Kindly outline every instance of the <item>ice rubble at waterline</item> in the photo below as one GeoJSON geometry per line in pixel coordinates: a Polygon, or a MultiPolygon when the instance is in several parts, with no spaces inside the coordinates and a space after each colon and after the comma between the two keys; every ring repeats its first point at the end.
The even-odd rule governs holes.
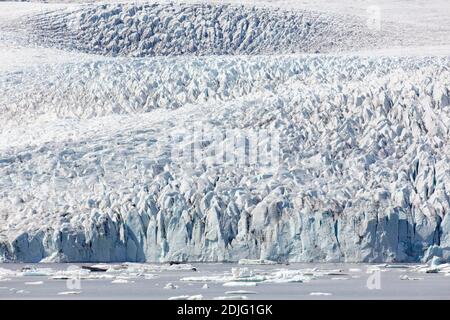
{"type": "MultiPolygon", "coordinates": [[[[172,272],[196,272],[196,268],[190,264],[179,264],[175,265],[161,264],[121,263],[123,264],[103,264],[86,266],[69,265],[66,269],[53,268],[52,264],[39,266],[35,265],[31,266],[25,266],[14,269],[9,269],[9,265],[6,265],[5,268],[0,268],[0,278],[7,282],[13,278],[40,278],[45,277],[50,281],[75,279],[84,280],[110,280],[114,284],[133,284],[134,280],[142,278],[148,280],[158,278],[162,274],[166,274],[172,272]]],[[[24,284],[31,285],[41,285],[44,281],[29,281],[24,284]]]]}
{"type": "MultiPolygon", "coordinates": [[[[223,47],[212,44],[203,36],[198,39],[195,54],[226,53],[251,53],[251,56],[153,57],[180,46],[176,39],[144,50],[146,39],[123,44],[115,32],[113,20],[119,18],[133,24],[145,22],[144,15],[173,10],[165,6],[141,7],[136,18],[122,19],[122,6],[88,6],[80,11],[29,17],[27,26],[48,36],[47,21],[56,33],[52,39],[63,48],[105,54],[87,61],[46,65],[0,74],[0,140],[0,259],[7,261],[47,262],[176,261],[265,261],[413,262],[439,256],[444,260],[450,257],[450,164],[449,130],[450,118],[449,57],[366,57],[307,55],[267,55],[290,46],[274,46],[272,51],[262,52],[264,41],[253,47],[244,45],[223,47]],[[199,142],[205,152],[217,147],[220,141],[200,141],[185,132],[198,127],[213,128],[218,131],[267,130],[280,138],[279,163],[272,167],[216,165],[210,156],[190,165],[171,157],[170,149],[199,142]],[[117,44],[109,51],[96,50],[88,33],[102,18],[106,39],[117,44]],[[81,42],[63,42],[79,27],[81,42]],[[183,141],[171,141],[172,133],[183,133],[183,141]],[[116,47],[121,58],[113,58],[116,47]],[[136,55],[145,58],[129,59],[136,55]]],[[[244,10],[242,20],[262,13],[267,25],[278,24],[284,33],[294,19],[265,11],[244,10]]],[[[175,20],[169,20],[162,30],[172,34],[182,16],[189,22],[197,9],[179,6],[175,20]]],[[[333,38],[335,21],[320,15],[310,27],[325,26],[324,38],[333,38]]],[[[229,18],[234,8],[219,11],[229,18]]],[[[207,15],[215,11],[207,6],[207,15]]],[[[318,48],[296,48],[302,51],[318,48]]]]}
{"type": "MultiPolygon", "coordinates": [[[[201,265],[194,267],[189,264],[180,264],[175,268],[167,264],[158,264],[125,263],[121,264],[106,264],[101,266],[102,271],[92,271],[90,266],[71,266],[66,269],[53,268],[49,267],[27,266],[15,269],[0,268],[0,280],[6,285],[12,280],[25,279],[25,285],[32,286],[39,286],[51,281],[56,281],[76,279],[81,280],[110,280],[112,284],[133,284],[143,279],[153,279],[162,277],[168,274],[176,275],[180,277],[176,284],[171,282],[165,284],[162,289],[175,290],[198,283],[203,285],[202,290],[208,289],[209,285],[220,284],[224,287],[242,287],[227,291],[226,294],[253,294],[257,292],[250,290],[244,290],[245,287],[256,287],[276,284],[313,282],[318,279],[332,279],[338,275],[343,279],[349,279],[355,275],[362,274],[363,270],[352,270],[345,268],[333,269],[329,266],[315,267],[287,266],[279,265],[264,269],[241,267],[232,267],[222,272],[217,271],[213,272],[203,270],[201,265]]],[[[450,273],[450,263],[429,264],[391,265],[387,264],[375,265],[366,265],[366,273],[372,275],[374,271],[385,272],[397,272],[400,280],[424,280],[415,276],[421,273],[434,273],[446,276],[450,273]]]]}

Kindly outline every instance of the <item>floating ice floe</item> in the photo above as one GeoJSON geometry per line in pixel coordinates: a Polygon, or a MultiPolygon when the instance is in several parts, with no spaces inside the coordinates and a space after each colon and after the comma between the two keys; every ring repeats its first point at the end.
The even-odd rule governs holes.
{"type": "Polygon", "coordinates": [[[400,280],[423,280],[423,278],[416,277],[412,277],[407,275],[401,275],[400,278],[400,280]]]}
{"type": "Polygon", "coordinates": [[[391,269],[409,269],[412,267],[408,265],[394,264],[388,264],[384,266],[384,268],[391,269]]]}
{"type": "Polygon", "coordinates": [[[203,300],[203,296],[200,294],[198,295],[194,295],[189,297],[188,300],[203,300]]]}
{"type": "Polygon", "coordinates": [[[13,271],[5,268],[0,268],[0,277],[5,276],[9,276],[17,274],[13,271]]]}
{"type": "Polygon", "coordinates": [[[44,282],[42,281],[37,281],[33,282],[26,282],[23,284],[28,285],[35,286],[44,284],[44,282]]]}
{"type": "Polygon", "coordinates": [[[230,295],[245,295],[252,294],[256,294],[258,293],[254,291],[240,290],[237,290],[233,291],[226,291],[225,294],[230,295]]]}
{"type": "Polygon", "coordinates": [[[59,295],[78,295],[82,293],[81,291],[65,291],[57,293],[59,295]]]}
{"type": "Polygon", "coordinates": [[[91,272],[105,272],[110,268],[107,265],[103,266],[104,265],[99,265],[97,266],[82,266],[82,269],[85,269],[90,271],[91,272]]]}
{"type": "Polygon", "coordinates": [[[331,296],[332,294],[333,293],[323,292],[311,292],[310,295],[313,296],[331,296]]]}
{"type": "Polygon", "coordinates": [[[450,264],[448,263],[444,263],[446,264],[432,265],[434,264],[428,265],[424,265],[415,267],[414,271],[421,273],[445,273],[443,274],[450,272],[450,264]]]}
{"type": "Polygon", "coordinates": [[[18,290],[14,293],[19,294],[29,294],[30,292],[26,290],[20,289],[22,290],[18,290]]]}
{"type": "Polygon", "coordinates": [[[248,297],[244,295],[231,295],[229,296],[224,296],[214,297],[213,300],[248,300],[248,297]]]}
{"type": "Polygon", "coordinates": [[[263,259],[240,259],[238,262],[238,264],[243,265],[272,265],[277,264],[277,262],[269,260],[263,259]]]}
{"type": "Polygon", "coordinates": [[[164,289],[178,289],[178,286],[171,283],[167,283],[164,287],[164,289]]]}
{"type": "Polygon", "coordinates": [[[253,271],[247,268],[232,268],[231,275],[220,275],[188,277],[184,277],[180,279],[181,281],[194,282],[208,282],[223,283],[224,286],[253,286],[259,283],[299,283],[310,280],[314,278],[313,274],[308,270],[295,270],[281,269],[269,271],[253,271]]]}
{"type": "Polygon", "coordinates": [[[223,286],[226,287],[252,287],[257,286],[257,283],[255,282],[243,282],[245,281],[238,282],[234,281],[236,282],[229,282],[223,283],[223,286]]]}
{"type": "Polygon", "coordinates": [[[183,295],[179,296],[169,297],[168,300],[203,300],[203,296],[201,294],[199,295],[193,295],[191,296],[187,295],[183,295]]]}
{"type": "Polygon", "coordinates": [[[189,300],[187,299],[191,296],[187,295],[180,295],[182,296],[177,296],[169,297],[168,300],[189,300]]]}
{"type": "Polygon", "coordinates": [[[21,276],[27,277],[28,276],[50,276],[54,274],[55,272],[53,269],[49,268],[43,268],[29,267],[26,267],[22,268],[20,273],[18,274],[21,276]]]}
{"type": "Polygon", "coordinates": [[[132,281],[127,279],[116,279],[114,280],[110,283],[115,284],[128,284],[133,283],[136,281],[132,281]]]}
{"type": "Polygon", "coordinates": [[[371,266],[367,268],[366,271],[367,274],[371,274],[375,272],[379,272],[386,271],[386,270],[379,267],[377,267],[371,266]]]}
{"type": "Polygon", "coordinates": [[[339,269],[325,269],[314,267],[316,268],[301,270],[302,275],[303,274],[305,274],[313,276],[322,276],[326,275],[331,276],[342,276],[349,275],[343,271],[345,270],[339,269]]]}
{"type": "Polygon", "coordinates": [[[133,263],[124,263],[122,264],[99,264],[91,265],[89,268],[96,270],[103,270],[107,273],[116,273],[125,274],[125,273],[138,275],[141,274],[145,274],[149,272],[179,271],[196,271],[196,269],[193,265],[189,264],[155,264],[133,263]]]}

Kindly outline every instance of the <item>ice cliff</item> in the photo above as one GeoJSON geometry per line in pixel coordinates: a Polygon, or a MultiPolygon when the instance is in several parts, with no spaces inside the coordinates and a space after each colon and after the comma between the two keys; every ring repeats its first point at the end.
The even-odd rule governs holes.
{"type": "Polygon", "coordinates": [[[335,21],[316,16],[310,23],[303,13],[299,19],[265,9],[205,6],[152,5],[137,7],[130,5],[85,5],[80,9],[27,16],[25,28],[35,28],[38,38],[55,30],[55,37],[41,41],[46,45],[99,54],[87,60],[45,65],[2,73],[0,79],[0,259],[20,261],[236,261],[243,258],[281,261],[412,262],[436,256],[450,258],[450,57],[369,57],[342,55],[280,55],[278,49],[317,51],[326,43],[323,39],[336,39],[335,21]],[[279,138],[278,162],[270,167],[226,162],[217,164],[209,151],[224,142],[191,134],[198,127],[220,133],[265,130],[279,138]],[[199,161],[187,162],[173,157],[173,150],[195,144],[203,153],[199,161]],[[318,28],[326,24],[321,42],[300,39],[303,28],[318,28]],[[263,33],[279,24],[285,39],[263,33]],[[179,28],[186,45],[175,40],[179,28]],[[159,42],[147,42],[157,33],[159,42]],[[239,25],[249,20],[246,30],[239,25]],[[75,27],[81,33],[71,34],[75,27]]]}

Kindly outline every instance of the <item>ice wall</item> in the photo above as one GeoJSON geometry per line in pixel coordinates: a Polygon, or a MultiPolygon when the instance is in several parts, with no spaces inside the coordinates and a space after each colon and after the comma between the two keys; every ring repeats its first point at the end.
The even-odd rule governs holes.
{"type": "Polygon", "coordinates": [[[450,121],[449,57],[368,57],[344,55],[282,55],[278,53],[344,50],[348,44],[363,47],[377,38],[356,22],[321,14],[229,6],[183,5],[92,5],[23,18],[23,28],[35,31],[40,45],[100,54],[87,60],[43,65],[0,73],[0,259],[16,261],[236,261],[243,258],[258,258],[279,261],[338,261],[357,262],[426,260],[435,255],[449,259],[450,163],[449,129],[450,121]],[[222,133],[228,131],[266,130],[279,138],[279,162],[272,166],[217,164],[208,151],[218,148],[223,140],[200,140],[189,131],[201,127],[222,133]],[[197,145],[206,156],[191,163],[173,157],[173,148],[197,145]]]}
{"type": "MultiPolygon", "coordinates": [[[[47,74],[48,83],[32,84],[35,74],[19,77],[24,89],[18,91],[17,110],[30,110],[32,121],[26,119],[3,100],[4,124],[1,137],[7,144],[1,149],[0,170],[2,226],[2,257],[24,261],[38,261],[49,256],[69,261],[163,261],[167,260],[234,261],[244,257],[288,261],[415,261],[430,255],[448,255],[449,167],[448,123],[449,119],[448,58],[275,57],[271,58],[207,58],[186,61],[181,57],[158,64],[153,61],[98,63],[79,67],[59,66],[66,72],[73,72],[80,83],[71,87],[56,72],[47,74]],[[280,164],[274,167],[216,165],[206,156],[199,163],[184,164],[173,158],[167,148],[174,145],[169,135],[196,125],[208,126],[217,130],[263,128],[280,135],[280,164]],[[99,92],[103,95],[106,89],[114,101],[120,101],[124,112],[88,117],[72,113],[81,100],[93,110],[103,110],[104,100],[95,98],[99,92]],[[145,87],[151,77],[162,91],[174,97],[184,93],[187,98],[172,108],[147,104],[153,91],[145,87]],[[140,102],[116,97],[133,88],[150,96],[140,102]],[[189,94],[190,84],[197,84],[209,92],[203,99],[189,94]],[[55,115],[50,102],[61,101],[66,98],[60,113],[55,115]],[[178,67],[181,73],[171,80],[165,76],[178,67]],[[199,76],[202,72],[214,74],[212,79],[202,81],[199,76]],[[111,74],[114,69],[128,70],[122,77],[111,74]],[[229,78],[217,86],[213,79],[229,78]],[[118,82],[111,89],[109,77],[118,82]],[[104,86],[102,90],[92,90],[100,84],[104,86]]],[[[12,88],[18,87],[9,74],[2,84],[8,99],[13,99],[12,88]]],[[[195,138],[187,135],[178,144],[193,143],[195,138]]],[[[217,142],[203,146],[210,149],[217,142]]]]}

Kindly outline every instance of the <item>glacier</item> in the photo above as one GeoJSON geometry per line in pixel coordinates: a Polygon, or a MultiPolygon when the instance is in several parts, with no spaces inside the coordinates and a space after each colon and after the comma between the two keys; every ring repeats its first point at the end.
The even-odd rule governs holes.
{"type": "Polygon", "coordinates": [[[0,47],[23,48],[24,52],[38,42],[38,50],[65,58],[60,61],[35,62],[25,66],[3,65],[0,81],[0,260],[31,262],[209,262],[257,259],[284,262],[424,262],[436,257],[450,260],[450,54],[419,56],[368,55],[352,54],[351,49],[367,49],[406,44],[393,27],[388,33],[370,31],[361,19],[307,10],[285,11],[280,9],[214,4],[125,4],[74,4],[40,9],[8,20],[0,36],[0,47]],[[210,150],[221,149],[221,141],[190,134],[198,128],[221,133],[263,130],[279,137],[278,162],[272,166],[217,164],[210,150]],[[197,162],[174,158],[173,149],[196,145],[204,155],[197,162]]]}

